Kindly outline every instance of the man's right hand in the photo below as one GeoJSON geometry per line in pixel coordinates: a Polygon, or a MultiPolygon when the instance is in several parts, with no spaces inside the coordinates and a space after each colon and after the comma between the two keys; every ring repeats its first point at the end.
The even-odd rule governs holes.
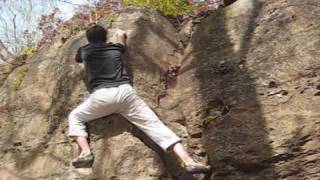
{"type": "Polygon", "coordinates": [[[116,29],[115,33],[116,33],[117,38],[121,44],[126,45],[127,35],[128,34],[124,31],[120,29],[116,29]]]}

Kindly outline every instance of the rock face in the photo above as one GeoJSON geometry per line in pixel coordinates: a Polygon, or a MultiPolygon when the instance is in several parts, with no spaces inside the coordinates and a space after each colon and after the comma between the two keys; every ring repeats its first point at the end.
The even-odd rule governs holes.
{"type": "MultiPolygon", "coordinates": [[[[318,99],[320,87],[319,74],[320,31],[319,26],[320,4],[315,0],[306,2],[281,0],[239,0],[229,6],[213,13],[198,24],[187,23],[179,32],[163,17],[155,12],[136,9],[128,9],[113,23],[112,28],[131,30],[126,59],[132,75],[135,88],[141,96],[156,112],[167,125],[180,135],[191,150],[194,157],[201,161],[208,159],[213,168],[213,172],[208,179],[318,179],[320,174],[320,123],[318,110],[320,106],[318,99]],[[174,72],[167,73],[167,68],[173,64],[176,68],[174,72]]],[[[88,123],[91,143],[96,160],[91,169],[75,169],[70,167],[69,162],[77,153],[77,148],[72,140],[67,137],[67,114],[82,101],[86,95],[82,66],[74,63],[74,56],[78,47],[86,43],[82,32],[63,43],[59,38],[51,45],[44,47],[27,60],[26,64],[14,70],[6,79],[0,89],[0,169],[1,179],[141,179],[145,180],[162,179],[190,179],[180,171],[179,162],[168,153],[162,151],[142,133],[117,114],[88,123]]]]}
{"type": "Polygon", "coordinates": [[[299,1],[258,1],[240,0],[223,10],[218,11],[201,22],[197,27],[185,52],[178,80],[178,90],[182,95],[181,108],[186,118],[186,123],[189,135],[196,135],[204,130],[202,136],[209,159],[214,168],[213,179],[319,179],[320,172],[319,135],[319,100],[317,95],[319,83],[319,58],[320,40],[319,19],[315,16],[320,13],[319,2],[314,0],[307,3],[299,1]]]}

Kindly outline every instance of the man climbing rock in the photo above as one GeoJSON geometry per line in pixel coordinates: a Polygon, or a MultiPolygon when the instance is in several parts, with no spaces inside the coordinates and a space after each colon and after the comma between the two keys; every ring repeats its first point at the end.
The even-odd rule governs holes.
{"type": "Polygon", "coordinates": [[[94,158],[87,140],[88,136],[86,129],[85,123],[89,121],[115,113],[119,113],[134,125],[145,133],[165,151],[173,151],[183,163],[186,171],[194,174],[199,173],[209,173],[210,167],[195,161],[188,153],[180,142],[180,138],[162,123],[152,110],[148,106],[138,95],[130,84],[130,79],[122,60],[123,53],[124,55],[127,36],[125,32],[120,30],[115,33],[120,42],[107,43],[107,31],[102,27],[98,25],[94,25],[87,30],[86,35],[89,44],[79,48],[76,57],[76,62],[80,63],[84,63],[89,86],[92,91],[89,98],[72,111],[69,116],[69,136],[74,137],[81,149],[80,155],[72,161],[73,166],[78,167],[85,165],[92,165],[94,158]]]}

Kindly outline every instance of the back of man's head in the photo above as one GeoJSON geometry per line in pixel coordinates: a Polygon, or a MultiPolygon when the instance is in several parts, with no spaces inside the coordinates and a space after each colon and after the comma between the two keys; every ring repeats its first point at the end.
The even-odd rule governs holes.
{"type": "Polygon", "coordinates": [[[107,30],[101,26],[97,25],[95,25],[91,27],[86,31],[86,36],[88,41],[90,42],[88,43],[105,43],[107,40],[107,30]]]}

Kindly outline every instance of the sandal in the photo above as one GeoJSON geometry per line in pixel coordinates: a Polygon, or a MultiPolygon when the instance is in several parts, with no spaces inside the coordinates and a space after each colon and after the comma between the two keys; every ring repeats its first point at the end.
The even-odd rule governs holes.
{"type": "Polygon", "coordinates": [[[189,164],[185,164],[185,167],[184,167],[186,171],[187,172],[191,174],[199,174],[204,173],[202,174],[207,174],[211,172],[211,167],[209,166],[198,163],[191,163],[189,164]]]}
{"type": "Polygon", "coordinates": [[[71,162],[73,166],[77,168],[84,167],[91,167],[93,163],[94,159],[94,157],[92,153],[90,152],[87,154],[83,154],[85,155],[80,154],[76,159],[72,160],[72,162],[71,162]]]}

